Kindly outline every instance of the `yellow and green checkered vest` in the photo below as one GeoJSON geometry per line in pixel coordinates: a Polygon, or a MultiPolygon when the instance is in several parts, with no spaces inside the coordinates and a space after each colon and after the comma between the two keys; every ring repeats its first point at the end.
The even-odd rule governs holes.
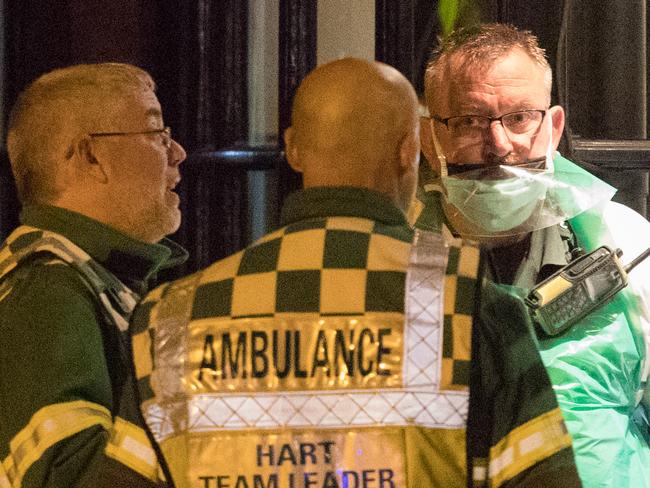
{"type": "MultiPolygon", "coordinates": [[[[131,374],[114,383],[114,388],[118,385],[120,391],[113,391],[114,411],[110,412],[104,406],[82,400],[48,405],[35,413],[29,423],[14,438],[11,442],[8,456],[0,461],[0,486],[21,486],[21,480],[29,468],[48,447],[93,425],[101,425],[109,434],[110,439],[105,449],[105,455],[133,470],[155,483],[159,483],[164,479],[157,458],[142,421],[131,374]]],[[[39,258],[50,264],[64,263],[74,269],[96,299],[110,334],[119,336],[117,341],[120,345],[119,354],[124,365],[131,365],[128,343],[129,319],[139,297],[80,248],[60,234],[22,225],[8,237],[0,251],[0,301],[12,290],[12,274],[20,270],[21,265],[39,258]]],[[[113,371],[112,376],[121,374],[113,371]]]]}
{"type": "Polygon", "coordinates": [[[477,246],[457,241],[446,242],[441,235],[407,230],[393,231],[372,220],[353,217],[332,217],[299,222],[269,234],[254,245],[195,274],[153,290],[134,315],[134,349],[137,376],[143,392],[145,416],[162,447],[177,485],[185,487],[246,486],[299,487],[307,486],[450,487],[466,485],[465,442],[471,334],[479,253],[477,246]]]}

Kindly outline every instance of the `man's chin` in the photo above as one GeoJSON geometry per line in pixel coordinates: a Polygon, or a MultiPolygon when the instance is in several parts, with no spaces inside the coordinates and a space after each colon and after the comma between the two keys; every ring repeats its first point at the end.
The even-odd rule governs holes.
{"type": "Polygon", "coordinates": [[[151,225],[149,225],[150,242],[157,242],[161,240],[165,237],[175,233],[180,228],[181,220],[181,213],[179,208],[175,207],[171,208],[167,207],[155,216],[150,219],[149,221],[151,225]]]}
{"type": "Polygon", "coordinates": [[[166,228],[165,236],[170,235],[176,232],[180,228],[181,220],[181,214],[180,209],[176,208],[170,213],[166,228]]]}

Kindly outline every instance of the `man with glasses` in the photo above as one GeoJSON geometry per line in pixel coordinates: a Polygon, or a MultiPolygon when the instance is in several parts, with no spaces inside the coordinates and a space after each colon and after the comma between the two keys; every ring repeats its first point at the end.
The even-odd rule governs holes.
{"type": "MultiPolygon", "coordinates": [[[[424,186],[415,217],[417,227],[441,229],[482,242],[487,248],[487,278],[526,298],[532,288],[574,259],[602,245],[624,248],[623,261],[630,262],[648,245],[646,239],[631,237],[636,227],[640,235],[650,236],[647,221],[630,209],[608,202],[615,190],[555,152],[564,127],[564,112],[561,106],[551,106],[551,69],[534,35],[507,25],[489,24],[456,31],[442,41],[429,62],[424,79],[429,117],[422,118],[422,146],[433,173],[424,186]]],[[[539,346],[574,443],[579,470],[585,486],[650,486],[650,454],[644,410],[639,406],[647,378],[647,346],[650,291],[640,276],[649,276],[648,268],[631,272],[629,287],[563,333],[554,336],[536,329],[539,346]]]]}
{"type": "Polygon", "coordinates": [[[73,66],[52,71],[38,78],[20,95],[9,120],[7,147],[22,206],[21,225],[7,238],[0,253],[0,486],[29,487],[143,487],[166,486],[166,466],[160,464],[156,448],[140,415],[127,326],[133,308],[158,270],[184,261],[186,251],[164,238],[180,226],[179,196],[173,191],[180,179],[179,166],[187,155],[165,126],[153,79],[143,70],[127,64],[107,63],[73,66]]]}

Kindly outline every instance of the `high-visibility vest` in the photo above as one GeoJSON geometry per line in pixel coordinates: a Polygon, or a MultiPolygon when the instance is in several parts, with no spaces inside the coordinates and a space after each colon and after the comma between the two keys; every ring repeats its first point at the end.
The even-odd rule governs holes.
{"type": "MultiPolygon", "coordinates": [[[[94,424],[100,425],[110,433],[110,439],[105,449],[105,455],[133,470],[155,483],[163,482],[164,477],[139,412],[132,375],[128,375],[121,382],[120,391],[113,391],[115,412],[111,412],[102,405],[82,400],[48,405],[34,414],[30,423],[13,439],[11,453],[0,463],[0,486],[20,486],[22,478],[29,468],[38,458],[34,453],[43,452],[51,445],[75,434],[94,424]],[[27,440],[19,443],[18,438],[27,440]]],[[[0,251],[0,298],[10,292],[11,281],[8,277],[27,260],[40,256],[72,267],[97,300],[105,322],[112,329],[111,334],[119,336],[120,356],[126,366],[132,364],[128,339],[129,319],[138,299],[137,295],[94,260],[83,250],[60,234],[27,226],[20,226],[7,239],[0,251]]]]}
{"type": "MultiPolygon", "coordinates": [[[[440,234],[417,231],[414,243],[401,268],[406,272],[405,313],[345,315],[283,314],[260,318],[191,318],[193,303],[198,287],[207,283],[202,272],[180,280],[163,290],[163,301],[152,309],[150,328],[134,338],[137,347],[154,352],[150,379],[155,396],[144,404],[145,415],[162,448],[178,486],[209,487],[378,487],[466,486],[465,430],[468,404],[468,386],[458,381],[458,365],[470,363],[471,314],[454,311],[454,296],[459,279],[476,285],[479,252],[477,246],[446,242],[440,234]],[[450,249],[456,264],[456,274],[447,275],[450,249]]],[[[153,292],[152,301],[159,299],[160,290],[153,292]]]]}

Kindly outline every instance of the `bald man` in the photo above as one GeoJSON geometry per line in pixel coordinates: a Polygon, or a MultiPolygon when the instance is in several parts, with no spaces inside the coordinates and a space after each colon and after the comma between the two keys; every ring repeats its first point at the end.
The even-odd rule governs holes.
{"type": "MultiPolygon", "coordinates": [[[[305,189],[287,197],[281,216],[281,227],[246,249],[184,279],[160,287],[147,297],[134,316],[134,351],[146,418],[159,440],[178,486],[299,488],[308,487],[462,487],[466,485],[465,427],[467,415],[470,347],[479,252],[476,247],[410,229],[404,216],[415,189],[419,150],[417,100],[412,86],[398,71],[382,63],[345,58],[319,67],[304,79],[295,96],[291,127],[285,132],[286,156],[292,167],[302,173],[305,189]]],[[[531,384],[522,381],[522,370],[516,364],[513,375],[499,371],[493,356],[483,369],[492,386],[477,396],[492,415],[497,388],[504,418],[478,425],[473,435],[487,446],[508,447],[514,428],[544,441],[544,446],[529,443],[528,458],[505,471],[493,486],[520,479],[558,453],[568,456],[567,464],[572,468],[571,449],[548,382],[516,301],[507,298],[498,305],[505,313],[505,329],[523,331],[519,351],[529,351],[537,361],[531,384]],[[545,396],[549,405],[529,407],[528,398],[545,396]]],[[[477,351],[491,354],[508,361],[496,337],[488,337],[477,351]]],[[[546,469],[547,480],[554,480],[552,470],[546,469]]]]}
{"type": "Polygon", "coordinates": [[[416,185],[416,166],[419,154],[418,121],[414,118],[417,108],[417,101],[412,87],[400,73],[383,64],[372,64],[353,59],[345,59],[315,71],[305,79],[296,94],[292,115],[293,125],[285,131],[286,154],[289,164],[303,175],[304,188],[345,186],[369,189],[387,196],[400,209],[406,213],[416,185]]]}

